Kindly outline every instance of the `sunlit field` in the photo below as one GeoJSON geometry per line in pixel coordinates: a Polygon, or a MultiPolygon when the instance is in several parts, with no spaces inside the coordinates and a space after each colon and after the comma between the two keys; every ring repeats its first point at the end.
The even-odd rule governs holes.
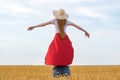
{"type": "Polygon", "coordinates": [[[25,65],[27,66],[5,66],[1,65],[0,68],[0,80],[120,80],[120,65],[116,66],[70,66],[71,72],[71,76],[67,77],[63,77],[55,78],[52,77],[52,66],[37,66],[31,65],[33,66],[27,65],[29,66],[25,65]]]}

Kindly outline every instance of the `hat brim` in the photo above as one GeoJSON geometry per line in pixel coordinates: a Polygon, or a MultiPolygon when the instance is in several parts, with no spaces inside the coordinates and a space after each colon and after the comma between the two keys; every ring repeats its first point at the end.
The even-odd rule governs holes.
{"type": "Polygon", "coordinates": [[[70,16],[66,13],[63,15],[61,17],[55,9],[53,12],[53,15],[58,19],[68,19],[69,17],[70,16]]]}

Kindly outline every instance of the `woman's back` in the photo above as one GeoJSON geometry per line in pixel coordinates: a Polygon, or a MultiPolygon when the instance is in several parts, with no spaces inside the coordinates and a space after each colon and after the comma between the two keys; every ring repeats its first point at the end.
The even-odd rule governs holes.
{"type": "Polygon", "coordinates": [[[61,38],[64,39],[66,31],[67,26],[71,24],[71,22],[66,19],[61,19],[63,20],[57,19],[56,18],[52,20],[52,24],[54,24],[55,28],[55,33],[60,33],[61,38]]]}

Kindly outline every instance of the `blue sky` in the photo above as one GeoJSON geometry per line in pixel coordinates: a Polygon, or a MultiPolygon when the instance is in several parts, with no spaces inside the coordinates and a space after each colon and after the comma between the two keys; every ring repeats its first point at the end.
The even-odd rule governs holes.
{"type": "Polygon", "coordinates": [[[39,28],[35,29],[32,31],[27,31],[28,26],[36,25],[43,22],[48,21],[54,18],[53,14],[52,16],[52,11],[55,10],[62,8],[66,10],[66,12],[70,15],[69,20],[79,25],[85,29],[90,33],[91,37],[88,39],[85,37],[83,32],[76,29],[72,27],[67,28],[67,32],[72,42],[75,52],[74,60],[72,65],[116,65],[120,64],[120,4],[119,6],[120,0],[51,0],[0,0],[0,65],[44,65],[44,58],[50,43],[53,39],[55,31],[54,30],[54,26],[52,25],[47,26],[43,28],[39,28]]]}

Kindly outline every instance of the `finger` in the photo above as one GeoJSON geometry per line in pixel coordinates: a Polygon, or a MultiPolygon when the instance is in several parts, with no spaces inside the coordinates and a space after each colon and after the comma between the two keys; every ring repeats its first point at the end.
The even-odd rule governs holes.
{"type": "Polygon", "coordinates": [[[33,30],[30,28],[26,29],[29,30],[33,30]]]}
{"type": "Polygon", "coordinates": [[[88,34],[84,35],[89,38],[89,35],[88,34]]]}
{"type": "Polygon", "coordinates": [[[90,36],[91,35],[88,35],[88,39],[90,36]]]}
{"type": "Polygon", "coordinates": [[[30,30],[30,28],[26,29],[29,30],[30,30]]]}

